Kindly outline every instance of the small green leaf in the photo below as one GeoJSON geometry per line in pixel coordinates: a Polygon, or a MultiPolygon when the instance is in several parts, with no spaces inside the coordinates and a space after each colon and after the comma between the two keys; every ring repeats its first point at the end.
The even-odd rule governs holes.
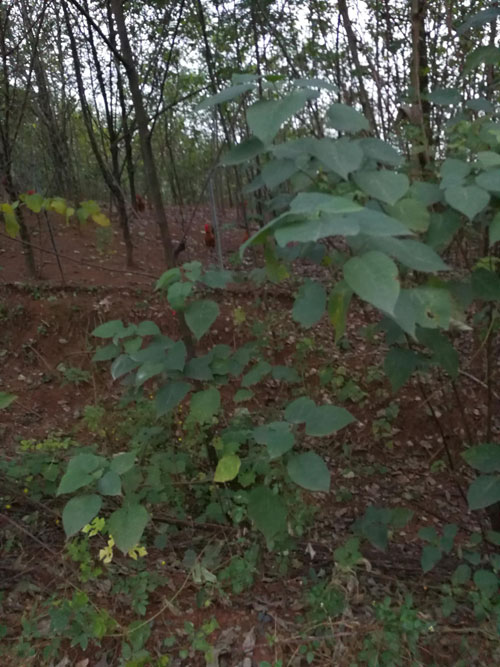
{"type": "MultiPolygon", "coordinates": [[[[491,246],[500,241],[500,213],[497,213],[492,220],[489,226],[489,245],[491,246]]],[[[499,157],[500,159],[500,154],[499,157]]]]}
{"type": "Polygon", "coordinates": [[[396,264],[386,255],[378,251],[370,251],[359,257],[352,257],[343,267],[345,280],[349,287],[359,296],[381,310],[389,313],[393,313],[400,291],[400,285],[398,279],[398,270],[396,264]]]}
{"type": "Polygon", "coordinates": [[[240,164],[254,158],[265,150],[265,145],[256,137],[250,137],[234,147],[222,157],[221,164],[227,166],[231,166],[240,164]]]}
{"type": "Polygon", "coordinates": [[[235,403],[244,402],[251,399],[254,395],[254,392],[248,389],[240,389],[233,395],[233,400],[235,403]]]}
{"type": "Polygon", "coordinates": [[[241,461],[238,455],[224,455],[218,462],[214,476],[214,482],[223,483],[231,481],[237,477],[241,466],[241,461]]]}
{"type": "Polygon", "coordinates": [[[64,530],[68,538],[77,533],[95,517],[100,511],[102,504],[102,500],[100,496],[96,494],[78,496],[70,499],[64,508],[62,515],[62,521],[64,530]]]}
{"type": "Polygon", "coordinates": [[[152,321],[142,321],[137,327],[137,334],[140,336],[153,336],[161,334],[160,330],[157,324],[152,321]]]}
{"type": "Polygon", "coordinates": [[[124,328],[123,322],[120,320],[113,320],[100,325],[93,330],[91,334],[96,337],[105,338],[112,338],[117,334],[122,332],[124,328]]]}
{"type": "Polygon", "coordinates": [[[395,218],[399,220],[408,227],[411,231],[418,232],[424,232],[428,229],[430,222],[430,214],[425,204],[418,200],[409,197],[405,197],[397,202],[390,210],[391,215],[395,218]]]}
{"type": "Polygon", "coordinates": [[[92,359],[93,362],[104,361],[108,361],[114,359],[118,356],[120,352],[120,348],[115,344],[111,343],[111,344],[97,348],[97,349],[92,359]]]}
{"type": "Polygon", "coordinates": [[[203,424],[210,423],[219,410],[221,401],[220,392],[215,388],[213,387],[193,394],[191,398],[189,418],[199,424],[203,424]]]}
{"type": "Polygon", "coordinates": [[[473,510],[481,509],[492,505],[500,501],[500,477],[492,475],[481,475],[471,483],[468,490],[467,497],[470,509],[473,510]]]}
{"type": "Polygon", "coordinates": [[[98,488],[99,492],[103,495],[114,496],[121,495],[121,480],[118,474],[112,470],[110,470],[104,474],[103,477],[98,480],[98,488]]]}
{"type": "Polygon", "coordinates": [[[17,399],[16,395],[5,392],[0,392],[0,410],[7,408],[10,405],[17,399]]]}
{"type": "Polygon", "coordinates": [[[219,307],[214,301],[208,300],[202,300],[191,303],[185,311],[185,317],[187,325],[198,341],[204,334],[208,332],[210,328],[217,318],[219,314],[219,307]]]}
{"type": "Polygon", "coordinates": [[[326,138],[317,141],[312,148],[312,153],[322,164],[328,171],[332,171],[340,176],[345,180],[348,180],[349,174],[357,170],[361,166],[363,159],[363,152],[359,144],[347,137],[343,137],[337,140],[326,138]]]}
{"type": "Polygon", "coordinates": [[[248,514],[250,518],[255,524],[258,530],[262,532],[268,542],[273,539],[276,535],[286,532],[286,525],[287,513],[285,505],[281,497],[275,494],[267,486],[259,486],[252,489],[249,495],[248,514]]]}
{"type": "Polygon", "coordinates": [[[115,455],[111,460],[110,469],[119,475],[121,475],[129,471],[134,465],[136,456],[134,452],[122,452],[115,455]]]}
{"type": "Polygon", "coordinates": [[[174,382],[169,382],[162,387],[158,392],[156,398],[156,407],[157,415],[162,416],[174,409],[183,399],[192,388],[191,384],[181,381],[176,381],[174,382]]]}
{"type": "Polygon", "coordinates": [[[357,185],[367,194],[375,199],[382,201],[390,205],[393,205],[406,194],[409,188],[409,181],[407,176],[383,169],[383,170],[358,171],[353,177],[357,185]]]}
{"type": "Polygon", "coordinates": [[[294,436],[290,429],[290,424],[285,422],[272,422],[272,423],[255,428],[253,432],[253,437],[257,443],[266,445],[271,459],[275,459],[292,449],[294,442],[294,436]]]}
{"type": "Polygon", "coordinates": [[[271,372],[272,366],[266,361],[260,361],[249,370],[243,377],[241,383],[241,387],[248,387],[253,385],[257,383],[263,379],[267,375],[271,372]]]}
{"type": "Polygon", "coordinates": [[[296,383],[300,382],[300,376],[295,368],[286,366],[282,366],[278,365],[273,367],[272,372],[272,376],[274,380],[291,383],[296,383]]]}
{"type": "Polygon", "coordinates": [[[344,281],[339,281],[332,290],[329,297],[327,309],[329,318],[335,330],[335,343],[338,343],[344,334],[346,327],[347,315],[353,292],[344,281]]]}
{"type": "Polygon", "coordinates": [[[393,347],[387,353],[384,364],[384,370],[390,381],[393,392],[396,393],[407,381],[418,367],[419,362],[419,358],[417,354],[411,350],[393,347]]]}
{"type": "Polygon", "coordinates": [[[137,503],[127,503],[121,508],[112,513],[108,520],[107,525],[110,534],[113,538],[117,547],[124,553],[127,553],[139,543],[149,519],[149,515],[146,509],[141,505],[137,503]]]}
{"type": "Polygon", "coordinates": [[[330,474],[326,465],[323,459],[313,452],[305,452],[290,459],[287,466],[287,471],[292,481],[303,488],[312,491],[317,491],[328,492],[330,489],[330,474]]]}
{"type": "Polygon", "coordinates": [[[325,311],[326,301],[326,293],[325,288],[319,283],[308,279],[301,287],[294,303],[292,314],[294,320],[299,323],[305,328],[309,328],[318,322],[322,317],[325,311]]]}
{"type": "Polygon", "coordinates": [[[246,113],[248,124],[252,133],[264,144],[270,143],[278,132],[282,124],[302,109],[309,98],[317,97],[318,93],[306,89],[304,90],[297,90],[279,100],[263,100],[256,103],[247,109],[246,113]]]}
{"type": "Polygon", "coordinates": [[[445,190],[445,198],[447,203],[452,207],[465,215],[472,221],[488,204],[490,200],[490,195],[485,190],[474,185],[466,186],[457,185],[449,187],[445,190]]]}
{"type": "Polygon", "coordinates": [[[197,105],[196,110],[201,110],[236,99],[239,96],[254,89],[256,84],[252,82],[247,82],[240,84],[231,86],[203,100],[197,105]]]}
{"type": "Polygon", "coordinates": [[[500,582],[498,576],[494,572],[484,569],[480,569],[475,572],[473,576],[473,580],[475,584],[481,592],[486,598],[492,598],[498,591],[500,582]]]}
{"type": "Polygon", "coordinates": [[[329,405],[323,405],[321,406],[315,406],[307,413],[306,424],[306,434],[312,436],[325,436],[338,431],[356,420],[345,408],[329,405]]]}
{"type": "Polygon", "coordinates": [[[471,577],[471,570],[470,566],[464,563],[460,563],[455,570],[452,576],[452,584],[455,586],[462,586],[469,582],[471,577]]]}
{"type": "Polygon", "coordinates": [[[433,569],[436,564],[441,560],[442,556],[442,552],[438,547],[431,545],[425,545],[423,548],[421,558],[421,565],[424,573],[426,573],[433,569]]]}

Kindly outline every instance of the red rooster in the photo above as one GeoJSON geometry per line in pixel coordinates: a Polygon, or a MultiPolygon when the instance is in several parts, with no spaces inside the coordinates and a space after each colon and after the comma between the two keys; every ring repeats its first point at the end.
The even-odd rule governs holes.
{"type": "Polygon", "coordinates": [[[215,246],[215,237],[212,225],[208,223],[204,225],[204,232],[205,236],[204,237],[205,245],[208,247],[214,248],[215,246]]]}
{"type": "Polygon", "coordinates": [[[135,199],[135,210],[139,212],[144,212],[146,207],[146,203],[144,199],[140,194],[136,194],[135,199]]]}

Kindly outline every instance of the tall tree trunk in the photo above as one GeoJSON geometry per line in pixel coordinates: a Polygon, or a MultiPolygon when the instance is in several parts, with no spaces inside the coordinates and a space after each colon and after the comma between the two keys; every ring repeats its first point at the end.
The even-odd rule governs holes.
{"type": "Polygon", "coordinates": [[[346,0],[338,0],[338,6],[339,10],[347,37],[350,53],[355,67],[359,90],[359,98],[364,114],[368,120],[372,132],[377,134],[377,127],[373,111],[368,94],[364,85],[361,64],[360,62],[356,38],[349,15],[346,0]]]}
{"type": "MultiPolygon", "coordinates": [[[[116,179],[119,175],[119,166],[115,163],[115,172],[110,171],[102,154],[94,132],[94,126],[92,116],[87,102],[81,69],[81,65],[76,42],[66,2],[63,0],[62,4],[74,65],[75,74],[83,117],[91,148],[103,178],[117,205],[119,220],[126,248],[126,260],[129,267],[133,265],[133,247],[130,235],[124,197],[120,184],[116,179]]],[[[117,160],[116,146],[111,146],[112,159],[117,160]]],[[[111,130],[114,134],[114,129],[111,121],[111,130]]],[[[114,137],[110,136],[110,141],[114,137]]]]}
{"type": "Polygon", "coordinates": [[[423,98],[428,91],[429,84],[427,50],[427,37],[425,27],[425,21],[427,6],[427,0],[411,0],[412,55],[410,80],[413,91],[413,96],[418,110],[418,114],[421,130],[421,146],[418,153],[419,164],[422,171],[429,165],[431,158],[432,135],[430,121],[430,102],[423,98]]]}
{"type": "MultiPolygon", "coordinates": [[[[151,144],[151,135],[149,129],[149,124],[139,83],[139,78],[134,61],[126,27],[121,0],[111,0],[111,7],[116,22],[117,32],[120,40],[122,51],[121,56],[126,71],[136,117],[136,121],[140,139],[143,161],[156,220],[159,228],[163,246],[164,256],[167,267],[174,267],[176,258],[166,216],[157,168],[151,144]]],[[[189,359],[194,355],[195,347],[191,332],[186,323],[183,312],[179,312],[178,317],[180,332],[186,347],[189,359]]]]}
{"type": "Polygon", "coordinates": [[[149,123],[139,83],[139,79],[130,44],[121,0],[111,0],[111,6],[114,17],[121,46],[122,58],[126,72],[133,103],[140,140],[143,162],[156,221],[160,231],[166,265],[172,267],[175,263],[174,250],[164,206],[159,178],[151,143],[151,135],[149,129],[149,123]]]}

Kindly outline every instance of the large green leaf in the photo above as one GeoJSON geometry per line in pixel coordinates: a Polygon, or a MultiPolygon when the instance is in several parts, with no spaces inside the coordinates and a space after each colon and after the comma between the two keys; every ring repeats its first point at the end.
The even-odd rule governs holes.
{"type": "Polygon", "coordinates": [[[149,519],[149,515],[146,509],[138,503],[134,502],[127,502],[123,507],[112,513],[108,520],[107,525],[110,534],[113,538],[117,547],[124,553],[128,552],[136,546],[137,546],[143,534],[149,519]]]}
{"type": "Polygon", "coordinates": [[[410,197],[405,197],[399,201],[391,208],[390,212],[393,217],[399,220],[411,230],[415,232],[425,232],[428,228],[430,221],[430,214],[425,204],[418,200],[410,197]]]}
{"type": "Polygon", "coordinates": [[[287,159],[277,159],[266,163],[262,169],[261,174],[262,181],[269,190],[273,190],[293,175],[298,169],[294,161],[287,159]]]}
{"type": "Polygon", "coordinates": [[[500,471],[500,444],[496,443],[484,443],[467,449],[462,455],[463,457],[470,466],[483,473],[491,473],[500,471]]]}
{"type": "Polygon", "coordinates": [[[437,105],[442,106],[455,106],[459,104],[461,99],[460,93],[458,89],[454,88],[436,88],[431,92],[427,94],[427,99],[437,105]]]}
{"type": "Polygon", "coordinates": [[[398,278],[398,270],[396,264],[386,255],[378,251],[370,251],[359,257],[352,257],[343,267],[345,280],[348,285],[359,297],[385,312],[392,313],[396,304],[400,290],[400,286],[398,278]]]}
{"type": "Polygon", "coordinates": [[[262,532],[268,542],[281,533],[286,533],[286,525],[287,513],[285,505],[281,497],[275,494],[267,486],[257,486],[249,493],[248,513],[249,517],[255,524],[258,530],[262,532]]]}
{"type": "Polygon", "coordinates": [[[477,153],[477,157],[478,161],[483,169],[489,169],[493,168],[500,167],[500,154],[496,152],[492,151],[481,151],[477,153]]]}
{"type": "Polygon", "coordinates": [[[313,154],[322,164],[328,171],[332,171],[340,176],[347,181],[349,174],[360,168],[363,160],[363,152],[358,142],[352,140],[346,137],[336,140],[325,138],[318,141],[314,146],[314,150],[313,154]]]}
{"type": "Polygon", "coordinates": [[[329,435],[340,430],[356,420],[346,409],[331,405],[323,405],[321,406],[316,406],[307,412],[306,423],[306,434],[312,436],[324,436],[329,435]]]}
{"type": "Polygon", "coordinates": [[[407,176],[403,174],[399,174],[385,169],[380,170],[375,170],[359,171],[354,174],[354,179],[357,185],[367,194],[375,199],[382,201],[390,205],[393,205],[406,194],[409,188],[409,181],[407,176]]]}
{"type": "Polygon", "coordinates": [[[444,189],[452,186],[463,185],[464,181],[471,171],[472,167],[470,163],[454,158],[447,158],[442,164],[440,169],[441,181],[440,185],[441,189],[444,189]]]}
{"type": "Polygon", "coordinates": [[[455,235],[462,225],[460,214],[456,211],[448,209],[441,213],[432,213],[429,227],[425,239],[426,243],[436,251],[441,252],[449,246],[455,235]]]}
{"type": "Polygon", "coordinates": [[[253,437],[257,443],[266,445],[271,459],[277,459],[292,448],[294,444],[294,436],[290,429],[290,424],[286,422],[272,422],[272,423],[257,427],[253,432],[253,437]]]}
{"type": "Polygon", "coordinates": [[[346,327],[347,314],[353,291],[348,287],[344,281],[339,281],[330,292],[327,309],[329,318],[335,330],[335,341],[337,344],[344,334],[346,327]]]}
{"type": "Polygon", "coordinates": [[[287,471],[292,481],[296,484],[310,491],[315,491],[328,492],[330,488],[330,473],[323,459],[314,452],[306,452],[291,458],[288,462],[287,467],[287,471]]]}
{"type": "Polygon", "coordinates": [[[360,142],[362,149],[367,157],[384,165],[396,167],[400,165],[403,160],[402,156],[389,143],[377,138],[370,137],[361,139],[360,142]]]}
{"type": "Polygon", "coordinates": [[[290,205],[290,212],[293,214],[304,214],[309,215],[320,212],[338,214],[358,212],[363,210],[363,207],[351,199],[319,192],[300,192],[292,201],[290,205]]]}
{"type": "Polygon", "coordinates": [[[490,195],[485,190],[474,185],[464,186],[449,186],[445,191],[445,200],[451,207],[466,215],[471,221],[487,206],[490,200],[490,195]]]}
{"type": "Polygon", "coordinates": [[[313,97],[317,97],[318,93],[307,89],[302,89],[293,92],[282,99],[278,100],[267,100],[259,101],[247,109],[247,122],[253,134],[265,144],[270,143],[278,132],[283,123],[302,109],[308,100],[313,97]]]}
{"type": "Polygon", "coordinates": [[[232,86],[223,90],[222,91],[207,98],[197,105],[197,110],[202,110],[212,106],[233,100],[242,94],[254,89],[257,84],[250,82],[232,86]]]}
{"type": "Polygon", "coordinates": [[[476,184],[482,188],[497,195],[500,194],[500,169],[491,169],[481,173],[476,177],[476,184]]]}
{"type": "Polygon", "coordinates": [[[216,302],[209,300],[199,300],[190,304],[185,311],[185,317],[187,325],[198,341],[208,331],[219,315],[219,308],[216,302]]]}
{"type": "Polygon", "coordinates": [[[335,103],[327,109],[327,116],[329,120],[329,125],[341,132],[356,133],[360,131],[369,129],[369,122],[363,115],[352,107],[341,103],[335,103]]]}
{"type": "Polygon", "coordinates": [[[156,410],[158,416],[163,416],[175,408],[183,399],[192,388],[191,384],[181,381],[173,381],[166,384],[159,390],[156,396],[156,410]]]}
{"type": "Polygon", "coordinates": [[[494,65],[500,63],[500,49],[493,45],[483,45],[476,48],[467,54],[465,62],[464,73],[467,73],[479,66],[483,64],[494,65]]]}
{"type": "Polygon", "coordinates": [[[57,495],[74,492],[74,491],[95,481],[99,475],[97,474],[106,464],[106,458],[90,453],[81,453],[71,458],[69,462],[65,473],[61,479],[57,491],[57,495]]]}
{"type": "Polygon", "coordinates": [[[482,475],[473,481],[469,487],[467,495],[468,502],[470,510],[475,510],[488,507],[500,501],[500,477],[495,475],[482,475]]]}
{"type": "Polygon", "coordinates": [[[212,387],[211,388],[198,392],[192,395],[190,403],[190,418],[200,424],[210,423],[219,410],[221,400],[220,393],[216,388],[212,387]]]}
{"type": "Polygon", "coordinates": [[[234,147],[222,157],[221,163],[226,166],[237,165],[252,159],[258,155],[265,151],[265,145],[256,137],[250,137],[234,147]]]}
{"type": "Polygon", "coordinates": [[[430,247],[418,241],[410,239],[401,239],[390,237],[372,239],[371,243],[371,247],[392,256],[406,266],[417,271],[425,272],[448,271],[449,269],[438,254],[430,247]]]}
{"type": "Polygon", "coordinates": [[[406,225],[380,211],[366,207],[361,211],[344,216],[349,220],[358,224],[361,233],[371,236],[410,236],[413,234],[406,225]]]}
{"type": "Polygon", "coordinates": [[[326,292],[324,287],[318,281],[307,280],[300,288],[292,310],[293,319],[304,327],[309,328],[317,323],[322,317],[325,311],[326,303],[326,292]]]}
{"type": "Polygon", "coordinates": [[[456,28],[456,32],[461,35],[473,28],[481,27],[487,23],[494,22],[500,15],[500,9],[496,7],[490,7],[490,8],[479,11],[472,14],[460,25],[456,28]]]}
{"type": "Polygon", "coordinates": [[[301,397],[291,402],[287,407],[285,411],[285,419],[289,422],[295,424],[306,422],[308,420],[309,416],[314,410],[316,406],[313,400],[308,397],[301,397]]]}
{"type": "Polygon", "coordinates": [[[100,496],[96,494],[88,494],[90,495],[77,496],[69,500],[65,506],[62,515],[62,521],[64,530],[67,537],[71,537],[77,533],[95,517],[100,511],[102,504],[102,500],[100,496]]]}
{"type": "Polygon", "coordinates": [[[442,201],[443,194],[438,184],[419,181],[417,181],[411,184],[410,193],[419,201],[426,206],[431,206],[442,201]]]}
{"type": "Polygon", "coordinates": [[[493,301],[500,300],[500,277],[495,273],[486,269],[481,268],[473,271],[471,275],[471,283],[474,297],[486,301],[493,301]]]}
{"type": "Polygon", "coordinates": [[[291,242],[299,242],[304,243],[311,242],[315,242],[323,238],[336,235],[343,236],[354,236],[358,234],[360,230],[360,226],[352,216],[346,215],[335,215],[322,213],[319,216],[281,226],[275,231],[275,237],[280,247],[284,247],[291,242]]]}

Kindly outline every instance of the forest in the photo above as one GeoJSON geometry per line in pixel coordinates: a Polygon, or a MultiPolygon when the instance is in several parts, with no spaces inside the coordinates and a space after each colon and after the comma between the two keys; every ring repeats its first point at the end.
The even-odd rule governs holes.
{"type": "Polygon", "coordinates": [[[499,2],[484,0],[0,0],[0,664],[32,667],[480,667],[500,664],[500,65],[499,2]]]}

